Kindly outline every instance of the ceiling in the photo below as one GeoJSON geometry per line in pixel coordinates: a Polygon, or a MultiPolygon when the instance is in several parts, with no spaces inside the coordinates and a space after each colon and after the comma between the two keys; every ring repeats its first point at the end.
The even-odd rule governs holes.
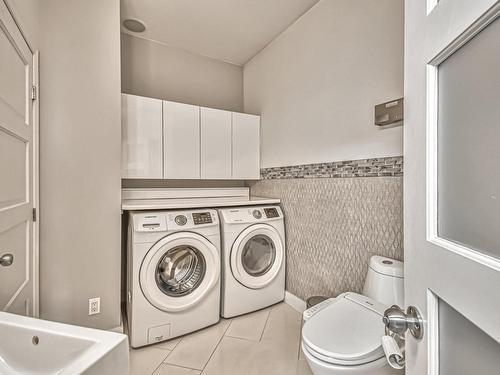
{"type": "MultiPolygon", "coordinates": [[[[303,14],[320,0],[121,0],[121,19],[133,18],[141,20],[146,26],[146,31],[137,35],[170,46],[184,49],[194,53],[242,66],[254,56],[303,14]]],[[[130,34],[135,34],[126,30],[121,29],[130,34]]]]}

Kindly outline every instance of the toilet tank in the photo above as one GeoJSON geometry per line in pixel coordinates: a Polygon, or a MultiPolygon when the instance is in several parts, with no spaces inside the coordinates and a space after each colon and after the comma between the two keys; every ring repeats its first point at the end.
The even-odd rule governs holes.
{"type": "Polygon", "coordinates": [[[363,295],[367,296],[377,301],[390,306],[395,304],[403,308],[404,308],[404,273],[403,262],[389,258],[380,256],[371,256],[369,267],[365,281],[363,291],[363,295]]]}

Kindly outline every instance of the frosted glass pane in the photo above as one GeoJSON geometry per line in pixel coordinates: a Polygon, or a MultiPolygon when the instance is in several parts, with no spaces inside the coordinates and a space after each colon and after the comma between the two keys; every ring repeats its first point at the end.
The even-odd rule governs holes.
{"type": "Polygon", "coordinates": [[[445,302],[440,299],[439,306],[439,351],[440,355],[439,366],[440,368],[439,375],[464,375],[468,374],[481,375],[491,375],[499,373],[500,365],[500,344],[445,302]]]}
{"type": "Polygon", "coordinates": [[[500,19],[497,19],[479,34],[439,66],[438,125],[438,235],[442,237],[496,257],[500,258],[500,19]]]}

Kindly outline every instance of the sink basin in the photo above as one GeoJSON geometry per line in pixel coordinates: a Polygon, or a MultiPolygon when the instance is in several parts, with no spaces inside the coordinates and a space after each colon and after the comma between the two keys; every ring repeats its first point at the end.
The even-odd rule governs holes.
{"type": "Polygon", "coordinates": [[[128,374],[128,337],[122,334],[47,321],[0,312],[0,375],[53,375],[72,375],[81,374],[90,375],[113,374],[128,374]]]}

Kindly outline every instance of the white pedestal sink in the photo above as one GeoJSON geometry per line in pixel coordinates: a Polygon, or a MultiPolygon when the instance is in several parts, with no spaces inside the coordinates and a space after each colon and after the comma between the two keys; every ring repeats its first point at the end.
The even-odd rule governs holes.
{"type": "Polygon", "coordinates": [[[83,374],[87,375],[128,374],[128,339],[126,335],[100,330],[81,327],[47,321],[0,312],[0,374],[5,375],[72,375],[83,374]]]}

